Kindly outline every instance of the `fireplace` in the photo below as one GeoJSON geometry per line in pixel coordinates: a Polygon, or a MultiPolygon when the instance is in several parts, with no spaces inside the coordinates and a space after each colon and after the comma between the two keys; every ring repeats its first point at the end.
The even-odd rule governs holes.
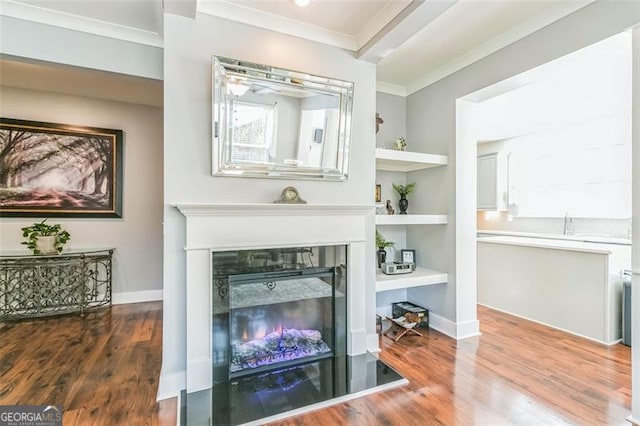
{"type": "Polygon", "coordinates": [[[222,383],[232,379],[346,354],[346,325],[347,247],[343,245],[330,246],[298,247],[252,250],[212,251],[212,338],[213,384],[222,383]]]}
{"type": "Polygon", "coordinates": [[[185,218],[185,267],[186,361],[181,416],[181,424],[260,424],[290,415],[401,384],[406,382],[369,352],[378,351],[378,336],[375,331],[375,267],[371,247],[375,228],[373,207],[343,204],[328,205],[244,204],[175,204],[185,218]],[[232,365],[233,348],[261,337],[279,329],[304,331],[312,341],[320,331],[320,338],[331,351],[331,357],[321,349],[314,354],[262,365],[251,356],[232,365]],[[332,289],[333,305],[323,294],[307,298],[295,294],[295,300],[263,303],[261,308],[236,304],[236,289],[256,293],[250,285],[259,283],[261,297],[276,294],[281,283],[306,278],[332,289]],[[305,318],[305,314],[314,321],[288,323],[288,317],[305,318]],[[278,282],[273,291],[268,290],[271,281],[278,282]],[[277,316],[280,320],[256,321],[277,316]]]}

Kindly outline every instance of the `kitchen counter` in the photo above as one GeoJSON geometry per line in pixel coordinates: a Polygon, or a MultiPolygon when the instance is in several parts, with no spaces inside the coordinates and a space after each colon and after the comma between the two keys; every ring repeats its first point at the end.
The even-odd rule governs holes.
{"type": "Polygon", "coordinates": [[[523,246],[563,250],[597,253],[606,254],[610,254],[618,248],[613,244],[608,244],[570,240],[522,237],[504,236],[493,236],[489,237],[479,237],[476,241],[494,244],[502,244],[523,246]]]}
{"type": "Polygon", "coordinates": [[[565,235],[561,234],[541,233],[522,232],[498,230],[478,230],[477,231],[478,236],[506,236],[534,238],[574,241],[609,244],[624,245],[631,246],[631,240],[626,238],[617,238],[613,237],[584,234],[565,235]]]}
{"type": "Polygon", "coordinates": [[[615,344],[621,337],[621,324],[622,270],[631,268],[631,245],[609,244],[560,239],[535,238],[519,236],[487,236],[478,238],[478,303],[505,312],[556,328],[606,344],[615,344]]]}

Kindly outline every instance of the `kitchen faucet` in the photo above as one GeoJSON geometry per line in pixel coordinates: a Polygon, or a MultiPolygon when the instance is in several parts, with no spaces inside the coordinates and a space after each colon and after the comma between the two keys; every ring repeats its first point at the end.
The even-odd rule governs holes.
{"type": "Polygon", "coordinates": [[[573,218],[567,213],[565,213],[564,220],[563,231],[563,235],[569,235],[573,233],[573,218]]]}

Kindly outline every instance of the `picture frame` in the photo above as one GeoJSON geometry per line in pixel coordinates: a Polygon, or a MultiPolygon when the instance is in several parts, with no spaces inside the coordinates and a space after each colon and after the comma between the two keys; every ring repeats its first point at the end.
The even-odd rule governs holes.
{"type": "Polygon", "coordinates": [[[381,186],[380,184],[376,184],[375,193],[375,202],[377,203],[381,202],[382,197],[381,196],[381,186]]]}
{"type": "Polygon", "coordinates": [[[0,217],[47,217],[122,218],[123,152],[124,131],[120,130],[15,119],[2,117],[0,123],[0,217]]]}
{"type": "Polygon", "coordinates": [[[416,250],[414,249],[401,249],[401,262],[404,263],[411,263],[415,264],[416,262],[416,250]]]}

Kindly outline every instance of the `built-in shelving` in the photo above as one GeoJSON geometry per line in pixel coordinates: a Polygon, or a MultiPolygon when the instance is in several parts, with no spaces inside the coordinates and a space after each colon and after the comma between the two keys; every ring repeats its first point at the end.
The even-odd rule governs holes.
{"type": "Polygon", "coordinates": [[[393,275],[385,275],[379,269],[376,274],[376,291],[378,292],[392,290],[403,289],[422,286],[447,283],[448,279],[448,274],[446,273],[421,267],[417,267],[415,271],[409,274],[393,275]]]}
{"type": "MultiPolygon", "coordinates": [[[[376,167],[377,171],[409,172],[447,165],[449,158],[445,155],[440,155],[393,150],[377,148],[375,152],[376,160],[376,167]]],[[[415,271],[409,274],[387,275],[378,270],[376,274],[376,292],[404,289],[437,284],[446,284],[448,280],[448,273],[417,266],[415,271]]],[[[447,224],[448,219],[446,214],[429,214],[385,215],[375,215],[375,223],[379,226],[390,225],[394,226],[413,225],[436,225],[447,224]]]]}
{"type": "Polygon", "coordinates": [[[445,155],[440,155],[402,151],[377,148],[375,152],[376,158],[376,170],[408,172],[446,165],[448,162],[448,157],[445,155]]]}
{"type": "Polygon", "coordinates": [[[447,215],[437,215],[415,214],[409,214],[405,215],[376,215],[375,221],[376,225],[419,225],[442,224],[447,224],[447,215]]]}

